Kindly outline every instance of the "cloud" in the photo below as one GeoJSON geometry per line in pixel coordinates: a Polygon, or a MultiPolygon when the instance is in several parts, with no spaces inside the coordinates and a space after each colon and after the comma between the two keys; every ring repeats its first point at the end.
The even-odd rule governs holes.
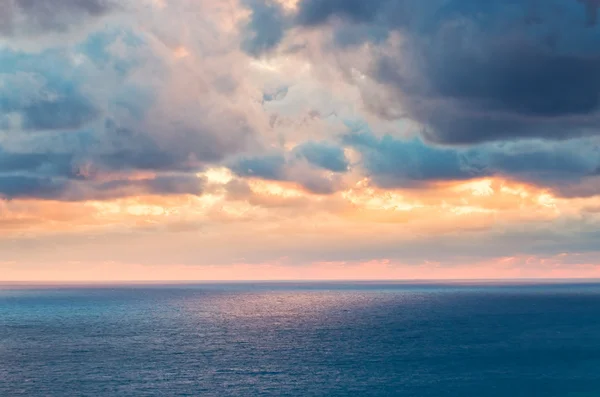
{"type": "Polygon", "coordinates": [[[349,169],[349,164],[344,152],[343,149],[338,146],[322,142],[316,142],[308,141],[294,148],[294,154],[299,158],[304,158],[310,163],[320,168],[334,172],[345,172],[349,169]]]}
{"type": "Polygon", "coordinates": [[[244,177],[253,177],[271,180],[283,180],[285,177],[286,158],[282,155],[275,154],[256,157],[250,157],[242,158],[234,162],[230,167],[231,170],[238,175],[244,177]]]}
{"type": "MultiPolygon", "coordinates": [[[[221,66],[239,55],[233,44],[224,52],[205,61],[192,59],[195,54],[213,49],[191,47],[186,53],[189,59],[180,58],[170,45],[173,38],[164,35],[147,14],[153,14],[141,7],[128,19],[115,19],[105,26],[93,29],[80,37],[79,32],[63,42],[52,41],[40,43],[41,48],[20,49],[16,46],[0,46],[0,165],[0,178],[4,178],[0,193],[5,198],[33,198],[66,200],[107,199],[138,194],[202,194],[196,174],[210,164],[218,164],[228,157],[262,145],[254,124],[261,122],[248,101],[247,91],[239,92],[237,77],[221,66]],[[150,25],[141,30],[134,19],[144,15],[150,25]],[[152,175],[140,182],[139,173],[152,175]]],[[[72,0],[57,3],[57,12],[81,13],[92,17],[104,15],[112,10],[112,3],[72,0]]],[[[33,19],[35,1],[19,4],[33,19]]],[[[166,17],[159,21],[176,24],[174,18],[166,17]]]]}
{"type": "Polygon", "coordinates": [[[511,254],[554,255],[569,251],[589,252],[597,259],[598,202],[600,171],[598,96],[600,85],[600,31],[596,21],[596,1],[535,0],[315,0],[165,1],[109,2],[74,0],[0,2],[0,82],[0,234],[3,257],[17,261],[114,260],[174,265],[271,262],[286,255],[291,266],[309,262],[391,260],[417,264],[429,259],[447,265],[511,254]],[[370,128],[351,128],[364,121],[370,128]],[[55,253],[57,244],[69,248],[55,253]]]}
{"type": "Polygon", "coordinates": [[[130,180],[117,180],[91,185],[89,191],[83,190],[81,197],[73,196],[74,199],[81,200],[115,198],[147,194],[154,195],[193,195],[200,196],[203,192],[204,180],[192,175],[162,175],[153,178],[149,178],[130,180]]]}
{"type": "Polygon", "coordinates": [[[289,182],[296,183],[311,193],[318,194],[330,194],[338,191],[337,180],[325,177],[322,173],[320,169],[295,162],[294,159],[288,159],[286,156],[278,154],[260,156],[244,157],[234,160],[228,167],[238,176],[244,178],[256,178],[270,181],[289,182]]]}
{"type": "Polygon", "coordinates": [[[371,134],[365,133],[347,135],[344,139],[344,143],[359,150],[363,156],[362,165],[369,176],[373,178],[374,182],[383,187],[405,187],[416,186],[431,182],[437,182],[447,180],[465,180],[485,176],[485,170],[478,168],[470,168],[465,162],[466,156],[456,149],[437,148],[428,146],[419,139],[408,141],[396,139],[390,136],[385,136],[380,139],[371,134]]]}
{"type": "MultiPolygon", "coordinates": [[[[519,43],[483,43],[479,49],[454,47],[450,46],[440,50],[423,49],[421,68],[425,75],[411,79],[410,75],[404,74],[398,57],[386,57],[379,59],[373,77],[380,83],[393,88],[395,97],[399,99],[410,116],[425,126],[424,135],[433,142],[456,144],[467,144],[498,140],[538,137],[548,139],[561,139],[598,134],[600,122],[598,115],[600,84],[600,55],[561,54],[555,51],[526,46],[519,43]],[[422,84],[413,84],[420,78],[424,79],[422,84]],[[483,55],[475,54],[483,50],[483,55]]],[[[450,32],[447,37],[455,33],[462,36],[462,32],[450,32]]],[[[464,37],[456,40],[470,40],[464,37]]]]}
{"type": "Polygon", "coordinates": [[[109,200],[124,197],[144,195],[158,195],[162,196],[173,195],[201,195],[203,191],[204,180],[191,175],[163,175],[151,178],[137,179],[118,179],[105,182],[68,179],[64,178],[20,175],[0,175],[0,198],[11,200],[16,199],[36,199],[70,201],[109,200]]]}
{"type": "Polygon", "coordinates": [[[0,36],[35,36],[50,32],[65,32],[75,25],[80,25],[86,19],[100,17],[118,9],[119,5],[111,0],[54,0],[50,2],[35,0],[0,0],[0,36]]]}
{"type": "Polygon", "coordinates": [[[377,0],[366,2],[359,0],[305,0],[300,3],[300,8],[297,18],[299,24],[307,26],[315,26],[320,25],[326,22],[333,16],[338,16],[356,23],[361,23],[372,22],[383,8],[387,0],[377,0]]]}
{"type": "Polygon", "coordinates": [[[329,143],[308,141],[295,147],[289,152],[268,154],[259,156],[243,157],[235,159],[230,163],[229,168],[237,175],[241,177],[255,178],[273,181],[284,181],[297,183],[311,193],[328,195],[337,192],[343,185],[341,181],[341,175],[348,171],[349,165],[342,148],[329,143]],[[327,176],[327,171],[334,174],[327,176]]]}
{"type": "Polygon", "coordinates": [[[558,140],[600,134],[600,116],[600,31],[589,23],[596,21],[597,1],[551,0],[541,3],[527,0],[503,1],[452,0],[448,1],[384,0],[368,1],[302,0],[294,19],[296,25],[310,30],[332,28],[334,41],[326,48],[340,52],[370,41],[367,53],[370,60],[368,65],[342,63],[338,66],[349,72],[356,68],[375,84],[371,91],[380,93],[378,101],[366,100],[366,105],[380,116],[386,118],[402,115],[423,124],[426,139],[437,143],[466,144],[512,139],[537,138],[558,140]]]}
{"type": "Polygon", "coordinates": [[[0,197],[7,199],[22,198],[41,198],[45,199],[54,198],[58,198],[64,191],[68,182],[64,180],[58,180],[46,177],[26,176],[5,176],[0,176],[0,197]]]}
{"type": "Polygon", "coordinates": [[[251,15],[249,20],[243,31],[244,39],[242,42],[242,49],[250,55],[257,56],[274,48],[282,39],[285,33],[285,16],[281,7],[278,3],[268,2],[257,0],[246,0],[251,10],[251,15]]]}
{"type": "Polygon", "coordinates": [[[61,72],[61,68],[68,70],[73,68],[65,58],[56,52],[49,52],[38,55],[25,54],[6,49],[0,49],[0,60],[2,64],[0,68],[0,123],[7,125],[12,117],[19,124],[15,127],[25,130],[39,131],[44,130],[69,130],[79,128],[96,119],[100,112],[89,99],[81,92],[78,81],[65,72],[61,72]]]}
{"type": "Polygon", "coordinates": [[[34,173],[51,176],[54,175],[73,175],[73,155],[68,153],[56,153],[28,152],[24,153],[12,152],[5,152],[0,146],[0,170],[4,173],[34,173]]]}
{"type": "Polygon", "coordinates": [[[570,196],[586,196],[599,194],[600,190],[592,187],[596,185],[596,176],[600,167],[600,143],[597,139],[589,138],[560,143],[546,142],[542,140],[514,143],[496,143],[482,144],[467,148],[446,147],[427,144],[420,139],[399,139],[388,135],[380,138],[368,132],[346,134],[343,138],[343,143],[358,150],[362,157],[361,166],[368,176],[380,187],[393,188],[425,187],[429,184],[444,181],[461,181],[485,177],[498,176],[526,182],[553,189],[559,194],[570,196]]]}
{"type": "MultiPolygon", "coordinates": [[[[442,181],[453,181],[499,175],[542,185],[572,195],[595,192],[587,186],[599,168],[593,138],[571,139],[564,149],[542,142],[548,138],[564,138],[595,133],[596,83],[595,31],[582,24],[584,8],[575,1],[551,0],[571,19],[561,22],[549,5],[535,11],[522,1],[481,3],[470,0],[426,3],[409,0],[344,1],[302,0],[293,16],[277,2],[246,1],[252,12],[248,24],[242,27],[242,35],[224,44],[199,43],[152,26],[144,33],[117,26],[100,30],[76,42],[34,53],[0,48],[0,129],[6,133],[0,160],[14,169],[1,174],[11,178],[17,175],[58,181],[85,180],[96,187],[90,191],[103,191],[97,184],[107,175],[118,174],[126,184],[129,174],[148,171],[159,177],[176,173],[191,177],[211,164],[227,164],[239,177],[296,183],[311,193],[332,194],[345,186],[344,175],[361,169],[379,186],[414,187],[442,181]],[[363,134],[348,134],[338,143],[295,135],[295,148],[267,153],[277,127],[266,107],[277,113],[277,104],[299,94],[282,79],[274,83],[253,82],[235,67],[224,74],[222,65],[248,62],[238,45],[253,56],[274,49],[293,22],[307,29],[317,29],[330,22],[339,51],[369,40],[382,51],[370,53],[373,57],[368,76],[390,93],[388,106],[401,106],[407,115],[425,125],[424,139],[407,140],[363,134]],[[499,146],[478,142],[536,137],[544,135],[530,144],[499,146]],[[550,41],[544,40],[552,24],[573,28],[550,41]],[[360,151],[363,163],[350,166],[344,146],[360,151]],[[427,141],[471,144],[471,148],[441,146],[427,141]],[[393,45],[392,35],[401,34],[403,44],[393,45]],[[345,33],[353,37],[342,43],[345,33]],[[213,57],[195,57],[206,52],[213,57]]],[[[64,0],[58,6],[92,16],[110,12],[109,4],[64,0]]],[[[223,27],[213,21],[212,27],[228,38],[223,27]]],[[[18,6],[33,13],[33,1],[18,6]]],[[[293,106],[305,106],[306,98],[296,98],[293,106]]],[[[160,9],[172,18],[178,8],[160,9]]],[[[195,191],[182,181],[183,191],[195,191]]],[[[47,196],[43,181],[40,197],[47,196]]]]}

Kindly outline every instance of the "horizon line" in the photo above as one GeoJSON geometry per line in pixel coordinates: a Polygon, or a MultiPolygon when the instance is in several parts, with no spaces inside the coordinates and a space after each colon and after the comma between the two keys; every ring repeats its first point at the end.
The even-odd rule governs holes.
{"type": "Polygon", "coordinates": [[[0,288],[4,286],[33,286],[37,285],[42,286],[46,285],[51,286],[55,285],[59,286],[114,285],[191,285],[214,284],[249,284],[258,283],[262,284],[293,283],[305,284],[318,283],[346,284],[361,283],[397,284],[458,283],[484,283],[488,284],[497,283],[563,283],[567,282],[588,283],[600,283],[600,278],[570,277],[572,278],[547,278],[526,277],[522,278],[475,278],[463,279],[459,278],[453,279],[227,279],[205,280],[5,280],[0,280],[0,288]]]}

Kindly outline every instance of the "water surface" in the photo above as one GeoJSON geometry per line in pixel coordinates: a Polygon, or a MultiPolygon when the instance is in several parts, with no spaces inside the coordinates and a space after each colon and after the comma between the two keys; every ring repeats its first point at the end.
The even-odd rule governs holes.
{"type": "Polygon", "coordinates": [[[0,396],[411,396],[600,396],[600,285],[594,284],[483,284],[375,284],[282,283],[276,284],[219,284],[164,286],[114,286],[76,287],[0,286],[0,396]]]}

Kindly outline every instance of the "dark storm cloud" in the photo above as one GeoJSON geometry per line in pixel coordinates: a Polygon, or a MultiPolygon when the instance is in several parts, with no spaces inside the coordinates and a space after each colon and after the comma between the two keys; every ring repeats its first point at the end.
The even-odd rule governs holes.
{"type": "MultiPolygon", "coordinates": [[[[302,0],[294,22],[306,28],[314,29],[335,20],[334,29],[335,44],[341,47],[360,44],[367,40],[379,44],[392,33],[399,33],[403,41],[391,50],[374,51],[371,68],[364,72],[393,94],[379,102],[367,101],[367,105],[385,117],[398,113],[397,108],[406,116],[423,124],[426,138],[437,143],[468,144],[489,141],[536,137],[557,140],[581,136],[600,134],[600,27],[596,26],[598,0],[486,0],[371,0],[302,0]]],[[[343,65],[349,69],[355,65],[343,65]]]]}
{"type": "Polygon", "coordinates": [[[600,86],[600,53],[587,55],[559,54],[539,48],[528,48],[519,43],[496,44],[490,43],[477,50],[451,47],[437,51],[429,49],[420,54],[422,75],[413,80],[402,71],[401,61],[390,57],[378,59],[373,76],[380,82],[394,89],[398,97],[405,96],[398,105],[405,107],[410,117],[426,125],[426,137],[436,142],[466,144],[486,141],[527,137],[540,137],[552,139],[561,139],[599,133],[600,120],[598,113],[600,86]],[[482,56],[475,53],[479,50],[490,51],[482,56]],[[424,77],[422,85],[414,82],[424,77]]]}

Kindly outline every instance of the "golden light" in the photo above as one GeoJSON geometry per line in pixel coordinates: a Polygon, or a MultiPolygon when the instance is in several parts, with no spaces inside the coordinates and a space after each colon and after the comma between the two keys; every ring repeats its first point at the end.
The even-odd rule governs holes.
{"type": "Polygon", "coordinates": [[[209,183],[225,185],[226,184],[233,180],[233,174],[229,169],[222,167],[219,168],[211,168],[202,173],[197,174],[198,178],[202,176],[206,177],[209,183]]]}
{"type": "Polygon", "coordinates": [[[460,184],[456,187],[456,191],[461,192],[469,191],[474,196],[492,196],[495,192],[492,186],[494,180],[490,179],[484,179],[482,180],[472,181],[460,184]]]}
{"type": "Polygon", "coordinates": [[[294,198],[303,197],[307,194],[293,184],[289,183],[284,183],[274,182],[259,180],[250,180],[248,183],[252,191],[257,194],[262,195],[266,195],[277,196],[285,198],[294,198]]]}
{"type": "Polygon", "coordinates": [[[409,201],[402,195],[392,191],[382,192],[372,188],[352,189],[342,193],[342,197],[351,203],[359,207],[369,210],[382,210],[405,211],[410,211],[414,209],[422,207],[422,205],[409,201]]]}
{"type": "Polygon", "coordinates": [[[189,50],[186,47],[180,46],[173,51],[173,54],[176,59],[180,59],[188,57],[190,54],[189,50]]]}

